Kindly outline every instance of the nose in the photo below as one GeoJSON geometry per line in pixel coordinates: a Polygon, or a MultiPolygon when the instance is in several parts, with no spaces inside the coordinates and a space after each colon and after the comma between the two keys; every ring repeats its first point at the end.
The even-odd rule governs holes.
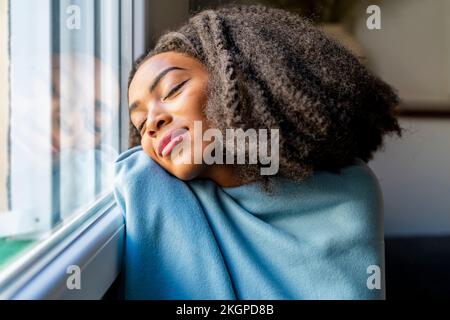
{"type": "Polygon", "coordinates": [[[147,133],[151,136],[149,137],[155,138],[157,135],[158,131],[159,131],[165,126],[172,122],[172,116],[166,112],[163,111],[156,114],[150,115],[149,113],[148,120],[148,128],[147,133]]]}

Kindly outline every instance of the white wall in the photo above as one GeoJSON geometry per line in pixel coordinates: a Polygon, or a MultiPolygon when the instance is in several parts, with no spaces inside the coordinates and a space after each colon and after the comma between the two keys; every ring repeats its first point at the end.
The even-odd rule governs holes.
{"type": "Polygon", "coordinates": [[[401,118],[401,125],[405,130],[402,138],[390,138],[386,140],[384,150],[377,153],[369,165],[373,169],[379,180],[383,191],[385,206],[385,231],[387,235],[413,235],[450,234],[450,119],[416,119],[401,118]]]}
{"type": "MultiPolygon", "coordinates": [[[[450,0],[363,0],[353,31],[365,54],[369,68],[397,89],[402,100],[409,108],[440,108],[450,111],[450,0]],[[369,4],[378,4],[381,10],[381,30],[368,30],[365,23],[368,16],[365,10],[369,4]]],[[[381,183],[385,201],[385,230],[387,235],[423,235],[450,234],[450,117],[446,118],[400,118],[401,126],[406,129],[402,138],[387,138],[384,150],[379,151],[369,165],[373,168],[381,183]]]]}
{"type": "Polygon", "coordinates": [[[364,52],[370,68],[376,71],[386,81],[396,88],[405,103],[422,105],[443,105],[450,110],[450,0],[387,0],[381,1],[363,0],[361,6],[358,10],[359,14],[354,25],[354,33],[364,52]],[[369,30],[366,25],[367,18],[366,9],[368,5],[375,2],[379,5],[381,12],[381,30],[369,30]]]}

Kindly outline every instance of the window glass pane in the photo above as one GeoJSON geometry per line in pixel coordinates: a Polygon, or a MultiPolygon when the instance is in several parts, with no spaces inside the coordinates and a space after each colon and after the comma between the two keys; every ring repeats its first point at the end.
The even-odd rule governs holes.
{"type": "Polygon", "coordinates": [[[119,151],[119,122],[121,57],[128,52],[121,52],[121,0],[13,0],[0,0],[0,213],[0,270],[26,249],[49,236],[59,226],[80,214],[103,194],[111,190],[113,174],[113,163],[119,151]]]}

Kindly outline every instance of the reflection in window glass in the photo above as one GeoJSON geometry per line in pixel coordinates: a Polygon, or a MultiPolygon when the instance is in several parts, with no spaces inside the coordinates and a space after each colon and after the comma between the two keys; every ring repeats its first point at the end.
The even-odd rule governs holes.
{"type": "Polygon", "coordinates": [[[119,151],[120,59],[120,0],[39,0],[0,0],[0,128],[0,269],[26,248],[40,240],[44,239],[69,218],[81,213],[101,195],[111,189],[113,173],[113,163],[119,151]]]}

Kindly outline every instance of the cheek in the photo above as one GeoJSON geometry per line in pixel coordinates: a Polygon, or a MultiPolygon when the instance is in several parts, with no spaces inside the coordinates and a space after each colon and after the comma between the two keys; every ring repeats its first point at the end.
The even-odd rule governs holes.
{"type": "Polygon", "coordinates": [[[181,104],[179,109],[183,114],[187,118],[195,120],[203,120],[206,118],[204,114],[204,108],[206,104],[207,98],[205,91],[198,88],[190,88],[185,91],[179,98],[179,103],[181,104]]]}
{"type": "Polygon", "coordinates": [[[158,161],[158,160],[154,151],[150,138],[145,138],[145,137],[141,139],[141,145],[145,153],[150,156],[153,160],[158,161]]]}

